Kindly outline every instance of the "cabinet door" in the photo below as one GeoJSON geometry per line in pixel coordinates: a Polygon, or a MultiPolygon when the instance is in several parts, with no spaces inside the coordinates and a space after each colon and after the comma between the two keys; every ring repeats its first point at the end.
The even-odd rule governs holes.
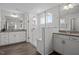
{"type": "Polygon", "coordinates": [[[17,34],[14,34],[16,38],[15,39],[16,41],[14,42],[20,42],[22,37],[23,36],[19,36],[22,34],[18,32],[14,32],[17,34]]]}
{"type": "Polygon", "coordinates": [[[0,33],[0,45],[7,45],[8,43],[8,33],[0,33]]]}
{"type": "Polygon", "coordinates": [[[16,32],[16,42],[20,42],[25,41],[25,32],[16,32]]]}
{"type": "Polygon", "coordinates": [[[54,38],[54,50],[62,54],[63,54],[64,50],[63,52],[64,48],[63,41],[64,43],[63,39],[55,37],[54,38]]]}
{"type": "Polygon", "coordinates": [[[64,54],[73,55],[77,55],[78,54],[79,56],[79,37],[70,37],[70,40],[66,40],[65,49],[63,50],[65,50],[64,54]]]}
{"type": "Polygon", "coordinates": [[[16,32],[10,32],[9,35],[9,44],[16,43],[16,32]]]}
{"type": "Polygon", "coordinates": [[[20,36],[18,36],[22,38],[19,38],[22,40],[20,41],[25,41],[25,32],[20,32],[20,36]]]}

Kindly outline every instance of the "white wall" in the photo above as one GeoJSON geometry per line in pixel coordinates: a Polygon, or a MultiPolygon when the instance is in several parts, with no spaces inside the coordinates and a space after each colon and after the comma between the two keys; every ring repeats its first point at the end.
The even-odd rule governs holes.
{"type": "Polygon", "coordinates": [[[0,10],[0,31],[1,29],[1,8],[0,10]]]}

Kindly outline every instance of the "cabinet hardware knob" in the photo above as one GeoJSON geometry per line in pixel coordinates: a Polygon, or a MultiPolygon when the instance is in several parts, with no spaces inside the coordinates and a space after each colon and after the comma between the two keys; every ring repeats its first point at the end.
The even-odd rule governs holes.
{"type": "Polygon", "coordinates": [[[62,44],[65,44],[66,43],[63,39],[62,42],[62,44]]]}

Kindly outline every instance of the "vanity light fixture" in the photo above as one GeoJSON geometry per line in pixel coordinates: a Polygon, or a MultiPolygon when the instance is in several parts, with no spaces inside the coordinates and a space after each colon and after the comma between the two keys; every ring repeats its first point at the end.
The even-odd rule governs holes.
{"type": "Polygon", "coordinates": [[[73,8],[74,6],[71,4],[68,5],[69,8],[73,8]]]}
{"type": "Polygon", "coordinates": [[[75,7],[71,4],[69,4],[63,7],[65,8],[62,9],[66,10],[70,10],[68,9],[75,7]]]}
{"type": "Polygon", "coordinates": [[[12,13],[11,17],[18,17],[18,15],[13,15],[12,13]]]}
{"type": "Polygon", "coordinates": [[[68,10],[70,8],[68,6],[64,6],[64,10],[68,10]]]}

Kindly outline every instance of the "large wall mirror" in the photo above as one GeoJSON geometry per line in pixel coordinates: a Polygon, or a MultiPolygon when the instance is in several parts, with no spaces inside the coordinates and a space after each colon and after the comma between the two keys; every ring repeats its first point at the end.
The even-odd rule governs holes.
{"type": "Polygon", "coordinates": [[[75,32],[79,32],[79,4],[66,4],[60,7],[60,16],[59,14],[60,18],[60,31],[64,31],[75,32]]]}
{"type": "Polygon", "coordinates": [[[25,14],[23,14],[23,13],[18,11],[16,12],[17,11],[6,10],[2,10],[2,21],[1,19],[2,23],[1,21],[2,25],[1,23],[2,29],[1,27],[2,31],[10,30],[8,31],[13,30],[24,30],[26,26],[25,27],[26,23],[26,22],[24,18],[25,14]]]}

